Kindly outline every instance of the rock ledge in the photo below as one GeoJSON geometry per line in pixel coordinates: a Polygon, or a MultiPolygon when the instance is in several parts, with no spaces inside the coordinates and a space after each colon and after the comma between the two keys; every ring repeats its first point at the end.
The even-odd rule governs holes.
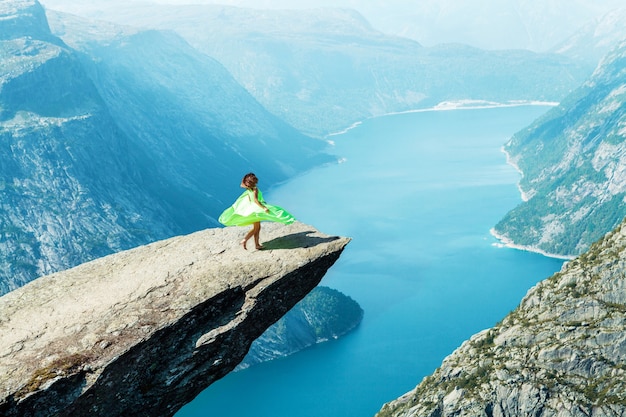
{"type": "Polygon", "coordinates": [[[242,360],[253,341],[315,287],[340,255],[350,239],[325,235],[300,222],[289,226],[265,224],[261,233],[266,251],[245,250],[238,244],[246,228],[211,229],[162,241],[105,257],[66,271],[40,278],[0,298],[0,414],[4,416],[119,416],[123,415],[170,416],[210,384],[228,373],[242,360]]]}

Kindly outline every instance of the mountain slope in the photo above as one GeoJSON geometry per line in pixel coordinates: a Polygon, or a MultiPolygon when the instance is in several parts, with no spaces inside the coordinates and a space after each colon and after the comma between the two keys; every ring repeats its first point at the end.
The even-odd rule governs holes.
{"type": "Polygon", "coordinates": [[[474,336],[446,358],[440,368],[426,378],[412,391],[383,407],[376,417],[478,417],[482,416],[523,417],[624,416],[626,412],[626,279],[624,273],[626,262],[626,221],[578,258],[566,264],[560,272],[531,289],[518,307],[499,324],[474,336]]]}
{"type": "Polygon", "coordinates": [[[510,161],[520,169],[523,175],[519,185],[526,201],[508,213],[495,227],[495,234],[507,241],[527,248],[564,256],[572,256],[582,253],[589,245],[618,224],[626,214],[626,41],[605,57],[589,80],[543,117],[513,137],[504,147],[510,161]]]}
{"type": "Polygon", "coordinates": [[[0,65],[0,172],[2,189],[0,217],[3,227],[0,243],[0,289],[5,292],[41,274],[48,273],[115,250],[159,237],[171,232],[172,226],[160,204],[141,190],[141,175],[135,168],[135,158],[129,154],[129,141],[116,126],[75,54],[59,40],[48,42],[52,37],[48,32],[43,41],[34,37],[38,32],[26,37],[21,33],[32,27],[45,32],[41,27],[43,11],[38,4],[31,2],[15,12],[18,17],[8,16],[0,22],[2,61],[0,65]],[[15,25],[25,22],[26,28],[15,25]],[[123,160],[116,155],[127,155],[123,160]]]}
{"type": "Polygon", "coordinates": [[[180,193],[171,200],[177,204],[176,211],[182,214],[181,222],[190,222],[187,231],[195,230],[207,208],[215,215],[238,194],[239,173],[254,170],[265,184],[281,181],[316,164],[331,160],[319,154],[326,144],[307,137],[269,113],[238,84],[220,63],[197,52],[173,33],[153,30],[123,33],[124,29],[106,24],[78,19],[70,15],[49,13],[52,30],[73,47],[84,54],[84,64],[105,103],[122,130],[130,137],[137,148],[148,151],[167,182],[148,182],[145,186],[157,188],[153,191],[162,195],[175,190],[180,193]],[[223,200],[225,185],[230,183],[230,191],[223,200]]]}
{"type": "Polygon", "coordinates": [[[568,38],[561,42],[551,49],[552,52],[563,54],[572,57],[598,62],[615,47],[626,38],[626,8],[619,8],[611,11],[600,17],[593,20],[585,25],[568,38]]]}
{"type": "Polygon", "coordinates": [[[40,275],[71,267],[96,257],[163,238],[215,225],[219,213],[238,193],[238,184],[243,173],[256,170],[266,187],[328,159],[320,154],[325,144],[302,135],[264,110],[220,65],[199,55],[174,35],[155,32],[112,33],[97,25],[86,25],[99,35],[88,39],[81,54],[50,33],[43,8],[37,1],[4,1],[0,3],[0,131],[0,225],[0,293],[4,293],[40,275]],[[183,71],[188,63],[198,65],[198,72],[183,71]],[[167,62],[173,52],[176,60],[167,62]]]}
{"type": "MultiPolygon", "coordinates": [[[[605,0],[601,2],[590,0],[545,0],[540,2],[535,0],[391,0],[301,0],[297,2],[290,0],[220,0],[219,4],[258,9],[285,9],[348,8],[357,10],[378,30],[391,35],[406,37],[429,46],[445,43],[463,43],[484,49],[529,49],[535,51],[544,51],[571,35],[574,31],[592,19],[624,5],[621,0],[605,0]]],[[[65,0],[43,0],[46,7],[65,10],[72,13],[80,13],[89,8],[96,8],[105,1],[65,0]]],[[[202,3],[197,0],[186,3],[202,3]]]]}

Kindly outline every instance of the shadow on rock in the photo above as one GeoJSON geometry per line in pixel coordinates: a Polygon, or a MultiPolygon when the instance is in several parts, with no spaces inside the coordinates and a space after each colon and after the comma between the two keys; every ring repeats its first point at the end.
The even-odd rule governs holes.
{"type": "Polygon", "coordinates": [[[263,243],[264,250],[288,249],[301,248],[309,248],[327,242],[333,241],[340,238],[337,236],[326,237],[310,236],[314,231],[308,231],[306,232],[301,232],[287,235],[273,239],[263,243]]]}

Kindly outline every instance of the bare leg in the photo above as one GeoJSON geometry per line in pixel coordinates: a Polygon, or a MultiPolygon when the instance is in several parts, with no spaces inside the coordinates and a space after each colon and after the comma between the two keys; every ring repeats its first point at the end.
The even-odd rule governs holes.
{"type": "Polygon", "coordinates": [[[248,240],[254,235],[255,237],[255,243],[259,239],[255,236],[259,234],[257,230],[256,232],[257,226],[257,224],[260,230],[260,224],[261,223],[257,222],[252,224],[254,225],[253,226],[251,230],[249,231],[241,242],[242,245],[244,249],[247,249],[246,245],[248,240]]]}
{"type": "Polygon", "coordinates": [[[253,224],[253,234],[254,238],[255,246],[257,250],[263,249],[263,247],[260,243],[260,237],[261,223],[257,222],[253,224]]]}

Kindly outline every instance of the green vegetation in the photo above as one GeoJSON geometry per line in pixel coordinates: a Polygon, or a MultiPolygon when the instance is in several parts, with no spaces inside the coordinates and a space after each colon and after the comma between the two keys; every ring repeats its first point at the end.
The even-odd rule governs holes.
{"type": "Polygon", "coordinates": [[[359,304],[349,297],[336,290],[322,286],[315,288],[302,300],[284,316],[268,329],[253,344],[244,362],[245,366],[273,359],[277,357],[291,354],[323,340],[335,339],[347,333],[360,324],[364,313],[359,304]]]}
{"type": "Polygon", "coordinates": [[[48,365],[37,370],[25,386],[20,389],[16,394],[16,398],[22,398],[31,393],[38,390],[46,383],[58,377],[65,377],[79,372],[84,369],[84,365],[94,359],[86,354],[72,354],[55,360],[48,365]]]}
{"type": "MultiPolygon", "coordinates": [[[[623,104],[624,96],[620,89],[623,84],[623,76],[600,78],[574,91],[555,108],[518,133],[505,145],[505,149],[524,173],[519,186],[533,197],[512,210],[494,227],[498,233],[507,237],[517,244],[537,248],[549,253],[569,256],[583,253],[589,246],[615,227],[626,217],[626,195],[619,185],[621,178],[619,155],[603,145],[623,146],[625,138],[621,128],[626,112],[626,108],[623,104]],[[618,186],[609,189],[608,183],[618,186]]],[[[604,71],[597,74],[620,74],[620,59],[605,62],[604,71]]],[[[624,57],[626,51],[622,50],[616,56],[624,57]]]]}
{"type": "Polygon", "coordinates": [[[587,384],[582,387],[582,394],[594,405],[613,405],[626,406],[626,394],[624,391],[625,386],[624,382],[616,378],[609,376],[598,378],[589,380],[587,384]]]}
{"type": "Polygon", "coordinates": [[[295,307],[305,311],[315,311],[315,317],[314,324],[316,337],[329,337],[331,334],[336,336],[338,331],[342,333],[352,328],[361,321],[363,315],[363,311],[361,307],[349,297],[336,290],[326,287],[321,286],[316,288],[295,307]]]}
{"type": "Polygon", "coordinates": [[[491,330],[488,330],[484,337],[480,338],[473,343],[473,345],[476,349],[481,350],[489,349],[494,347],[495,345],[494,344],[495,332],[493,329],[489,329],[491,330]]]}
{"type": "Polygon", "coordinates": [[[502,220],[495,226],[495,230],[513,240],[516,244],[536,247],[549,253],[564,255],[578,255],[588,248],[590,244],[602,238],[604,234],[616,227],[626,216],[626,206],[623,202],[625,195],[621,194],[615,196],[610,200],[600,205],[595,202],[595,198],[591,196],[582,199],[573,206],[567,206],[554,202],[552,195],[542,195],[537,196],[530,200],[521,204],[506,214],[502,220]],[[546,224],[545,219],[551,217],[558,219],[564,229],[553,235],[551,239],[547,242],[540,243],[546,224]],[[590,208],[584,220],[575,221],[572,215],[586,208],[590,208]]]}

